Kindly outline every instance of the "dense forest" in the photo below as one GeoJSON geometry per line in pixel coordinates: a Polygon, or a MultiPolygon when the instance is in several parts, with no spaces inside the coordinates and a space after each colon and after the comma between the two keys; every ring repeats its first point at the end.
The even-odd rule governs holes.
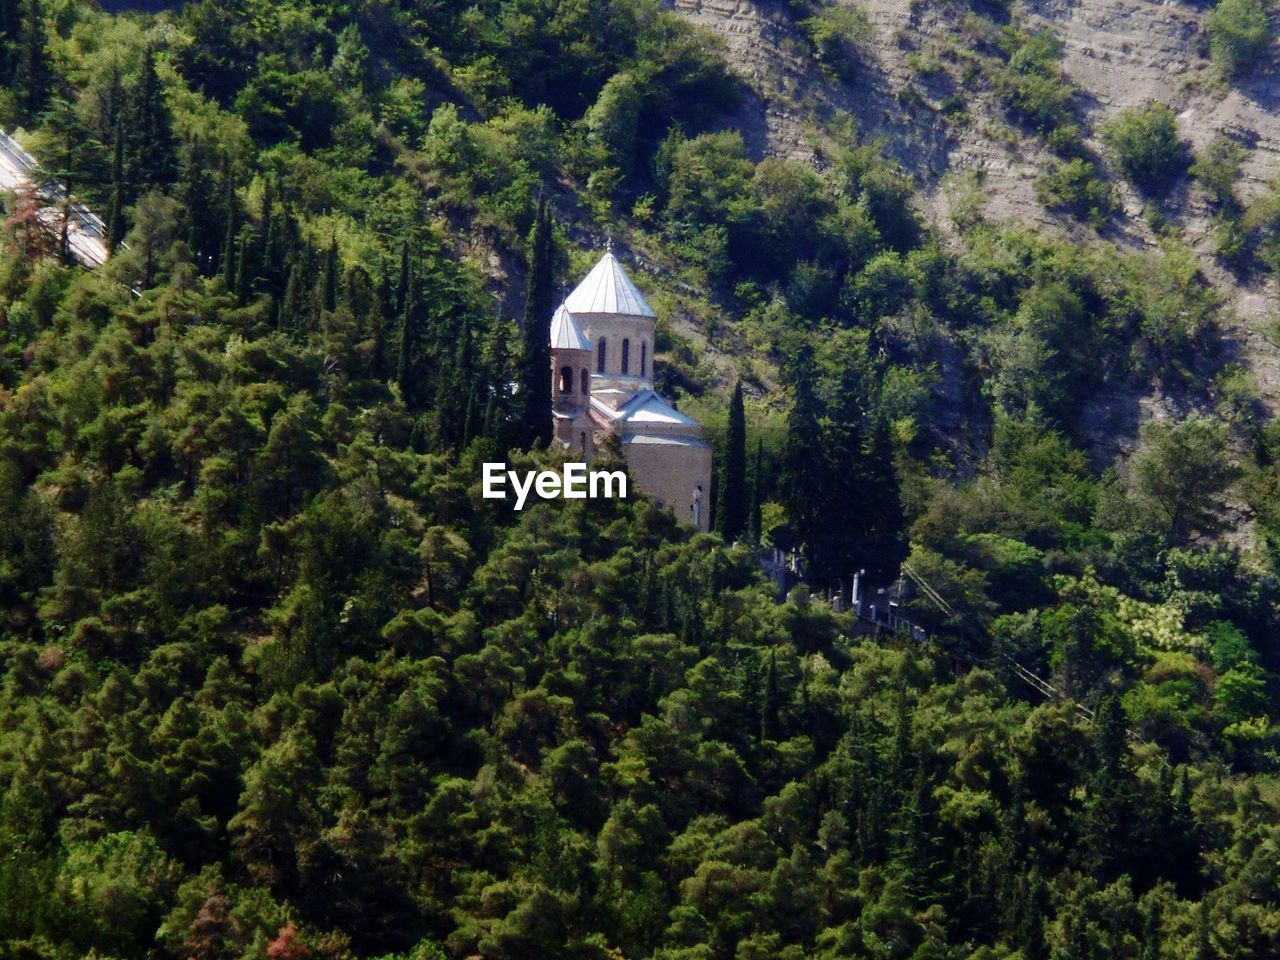
{"type": "MultiPolygon", "coordinates": [[[[1219,300],[1175,234],[1148,252],[985,219],[975,205],[946,236],[916,209],[914,181],[845,115],[830,116],[810,160],[754,155],[735,122],[746,92],[715,39],[654,0],[202,0],[188,3],[15,0],[0,5],[0,117],[57,181],[103,214],[114,256],[100,271],[75,266],[24,193],[5,197],[0,304],[0,958],[778,960],[807,958],[1239,960],[1280,956],[1280,731],[1276,728],[1280,433],[1220,338],[1219,300]],[[714,425],[719,469],[715,534],[696,534],[647,499],[542,502],[521,511],[480,496],[481,463],[556,464],[528,404],[530,330],[550,319],[524,307],[576,279],[610,235],[658,307],[661,387],[714,425]],[[866,635],[823,595],[863,569],[881,585],[906,561],[943,601],[910,601],[928,639],[866,635]],[[1155,385],[1183,413],[1132,425],[1097,409],[1116,385],[1155,385]],[[799,553],[807,579],[779,603],[757,560],[767,545],[799,553]],[[1098,430],[1130,440],[1123,463],[1098,456],[1098,430]]],[[[1122,115],[1106,130],[1106,157],[1084,150],[1048,37],[987,19],[982,83],[1007,100],[1010,121],[1059,152],[1038,190],[1085,221],[1111,217],[1111,178],[1129,178],[1151,196],[1190,181],[1213,193],[1225,269],[1263,274],[1276,268],[1277,193],[1247,204],[1232,191],[1239,159],[1225,142],[1193,154],[1159,106],[1122,115]]],[[[856,75],[856,8],[794,0],[785,7],[826,69],[856,75]]],[[[1248,0],[1221,0],[1215,44],[1228,73],[1269,37],[1248,0]]]]}

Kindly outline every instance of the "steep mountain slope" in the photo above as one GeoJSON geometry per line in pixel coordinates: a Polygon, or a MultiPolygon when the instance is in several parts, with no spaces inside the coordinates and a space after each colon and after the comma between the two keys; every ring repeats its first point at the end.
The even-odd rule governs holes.
{"type": "MultiPolygon", "coordinates": [[[[923,74],[913,57],[981,48],[1002,24],[1051,33],[1062,42],[1060,69],[1074,88],[1086,148],[1102,155],[1101,126],[1125,108],[1159,100],[1178,114],[1178,131],[1198,154],[1217,137],[1225,136],[1245,148],[1236,192],[1245,203],[1264,194],[1280,168],[1280,87],[1273,72],[1274,59],[1229,84],[1220,79],[1209,59],[1207,8],[1142,0],[1036,0],[1003,8],[996,4],[933,6],[911,0],[873,0],[843,9],[863,10],[869,30],[856,45],[856,68],[846,78],[822,67],[802,25],[808,11],[756,0],[675,0],[674,9],[725,38],[731,63],[756,93],[741,117],[755,151],[810,158],[823,146],[821,128],[839,110],[852,115],[861,134],[885,138],[887,150],[917,180],[921,205],[937,228],[953,231],[954,185],[972,177],[980,185],[982,214],[988,221],[1032,224],[1086,242],[1099,236],[1132,250],[1155,248],[1159,238],[1143,216],[1148,202],[1113,171],[1109,179],[1120,203],[1101,232],[1045,208],[1032,185],[1052,155],[1033,133],[1010,121],[997,96],[966,86],[953,64],[966,62],[953,54],[942,72],[923,74]],[[962,124],[947,120],[947,99],[962,95],[969,117],[962,124]]],[[[1204,277],[1221,293],[1226,355],[1240,356],[1254,377],[1262,400],[1271,411],[1280,410],[1280,354],[1268,329],[1277,287],[1269,279],[1227,270],[1212,252],[1210,213],[1203,190],[1186,177],[1162,211],[1174,234],[1196,250],[1204,277]]],[[[1143,402],[1145,409],[1187,408],[1189,398],[1152,395],[1143,402]]]]}

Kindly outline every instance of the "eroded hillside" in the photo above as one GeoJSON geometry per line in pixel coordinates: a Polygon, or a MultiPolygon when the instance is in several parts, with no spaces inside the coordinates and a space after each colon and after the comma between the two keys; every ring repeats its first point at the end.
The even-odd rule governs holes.
{"type": "MultiPolygon", "coordinates": [[[[859,134],[885,138],[887,150],[916,180],[921,208],[942,233],[955,233],[959,205],[972,217],[975,203],[986,221],[1026,223],[1085,242],[1106,240],[1125,250],[1156,249],[1163,239],[1183,241],[1195,251],[1203,276],[1220,294],[1225,357],[1245,364],[1268,411],[1280,410],[1280,354],[1272,329],[1276,285],[1258,271],[1235,269],[1214,252],[1212,204],[1203,187],[1186,175],[1160,204],[1159,224],[1147,213],[1152,204],[1104,162],[1100,128],[1124,109],[1159,100],[1174,109],[1180,134],[1197,155],[1222,136],[1243,148],[1235,191],[1243,205],[1264,196],[1280,168],[1280,87],[1273,72],[1274,56],[1227,82],[1211,64],[1206,8],[1138,0],[1040,0],[1010,5],[928,5],[910,0],[872,0],[856,8],[865,16],[866,33],[843,52],[852,63],[833,69],[807,35],[805,10],[751,0],[676,0],[674,9],[724,37],[732,64],[755,93],[739,117],[753,150],[794,157],[820,155],[831,119],[842,111],[854,117],[859,134]],[[1055,161],[1043,138],[1008,112],[1008,104],[990,84],[1002,31],[1049,32],[1061,43],[1058,68],[1074,90],[1072,100],[1086,150],[1095,156],[1115,196],[1115,207],[1104,223],[1093,225],[1046,207],[1035,187],[1036,177],[1055,161]]],[[[1130,386],[1098,397],[1098,406],[1127,405],[1130,411],[1096,411],[1095,444],[1117,453],[1127,449],[1126,437],[1141,418],[1204,406],[1205,398],[1181,396],[1153,385],[1138,394],[1130,386]],[[1116,424],[1129,425],[1115,437],[1116,424]]]]}

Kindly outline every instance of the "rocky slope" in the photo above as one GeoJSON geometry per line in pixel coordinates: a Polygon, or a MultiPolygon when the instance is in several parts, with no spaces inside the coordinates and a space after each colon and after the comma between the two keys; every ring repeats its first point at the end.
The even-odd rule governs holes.
{"type": "MultiPolygon", "coordinates": [[[[1045,209],[1035,196],[1034,178],[1051,156],[1035,137],[1012,126],[996,98],[960,81],[957,70],[921,72],[919,62],[930,58],[949,66],[986,44],[1004,22],[1032,31],[1050,29],[1064,44],[1060,68],[1078,91],[1076,99],[1087,146],[1101,154],[1097,133],[1104,120],[1123,108],[1151,100],[1166,102],[1177,113],[1181,133],[1196,150],[1223,133],[1247,149],[1237,193],[1244,201],[1257,196],[1280,171],[1280,85],[1270,66],[1227,85],[1210,65],[1205,8],[1147,0],[1026,0],[1005,8],[994,5],[927,5],[920,0],[867,0],[862,6],[873,32],[858,48],[859,70],[852,81],[838,80],[818,63],[794,14],[782,4],[752,0],[674,0],[675,9],[724,37],[731,61],[755,93],[739,118],[755,151],[809,157],[820,151],[821,126],[842,111],[854,117],[861,134],[885,138],[888,151],[918,179],[925,214],[945,232],[951,229],[959,184],[976,184],[987,221],[1024,221],[1086,241],[1100,238],[1095,229],[1045,209]],[[945,110],[951,96],[962,98],[965,122],[948,120],[945,110]]],[[[1223,298],[1222,324],[1229,354],[1238,357],[1250,371],[1266,408],[1280,412],[1280,352],[1270,333],[1277,292],[1273,283],[1240,278],[1222,267],[1210,253],[1208,203],[1189,177],[1176,189],[1165,211],[1177,235],[1199,253],[1204,276],[1223,298]]],[[[1164,396],[1156,392],[1099,398],[1099,444],[1113,455],[1122,454],[1138,420],[1194,405],[1196,399],[1164,396]]],[[[1153,248],[1158,240],[1144,218],[1144,200],[1112,173],[1119,209],[1100,236],[1127,249],[1153,248]]]]}

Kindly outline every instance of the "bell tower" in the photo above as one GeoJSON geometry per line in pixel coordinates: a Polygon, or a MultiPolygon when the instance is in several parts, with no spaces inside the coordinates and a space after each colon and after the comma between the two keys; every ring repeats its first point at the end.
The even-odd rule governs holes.
{"type": "Polygon", "coordinates": [[[591,377],[590,372],[591,346],[571,312],[562,304],[553,316],[550,335],[552,374],[552,406],[556,437],[566,449],[581,453],[585,459],[590,456],[594,447],[593,433],[590,417],[591,377]]]}

